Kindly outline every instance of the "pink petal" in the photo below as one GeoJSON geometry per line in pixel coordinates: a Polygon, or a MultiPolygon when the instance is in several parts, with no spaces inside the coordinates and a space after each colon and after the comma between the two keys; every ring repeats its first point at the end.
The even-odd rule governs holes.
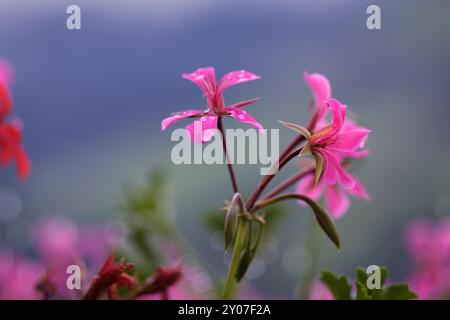
{"type": "Polygon", "coordinates": [[[185,127],[194,143],[204,143],[208,141],[213,137],[217,130],[217,123],[218,117],[215,115],[206,115],[195,121],[191,124],[185,127]]]}
{"type": "Polygon", "coordinates": [[[341,132],[336,135],[336,139],[332,143],[328,144],[326,148],[330,150],[346,153],[350,153],[354,152],[358,149],[363,145],[370,131],[364,128],[365,129],[359,129],[351,131],[341,132]]]}
{"type": "MultiPolygon", "coordinates": [[[[353,120],[349,119],[346,119],[342,127],[341,132],[353,131],[355,130],[364,129],[368,130],[367,128],[361,127],[356,124],[353,120]]],[[[361,143],[360,148],[364,148],[367,139],[366,139],[361,143]]],[[[370,130],[369,131],[370,133],[370,130]]]]}
{"type": "Polygon", "coordinates": [[[320,153],[323,155],[327,162],[326,165],[325,178],[329,184],[336,184],[336,177],[338,177],[341,185],[345,189],[353,188],[355,184],[355,179],[348,173],[343,169],[338,158],[332,153],[324,149],[320,149],[320,153]]]}
{"type": "Polygon", "coordinates": [[[328,209],[330,214],[334,219],[338,219],[342,217],[348,209],[350,205],[350,202],[348,198],[345,194],[342,189],[336,186],[329,186],[325,192],[325,204],[328,209]]]}
{"type": "Polygon", "coordinates": [[[327,184],[333,185],[337,183],[337,176],[335,171],[333,167],[333,163],[328,159],[328,153],[327,153],[321,148],[316,148],[315,150],[320,153],[323,159],[324,180],[325,180],[327,184]]]}
{"type": "Polygon", "coordinates": [[[358,181],[354,176],[353,178],[355,183],[353,187],[349,189],[347,189],[347,192],[353,196],[360,198],[361,198],[368,201],[371,200],[371,197],[365,188],[361,183],[362,182],[358,181]]]}
{"type": "MultiPolygon", "coordinates": [[[[323,179],[316,184],[314,182],[315,178],[313,174],[310,174],[306,176],[301,180],[300,180],[295,189],[295,193],[298,194],[302,194],[314,200],[320,199],[319,198],[322,193],[325,186],[323,179]]],[[[296,202],[302,206],[306,206],[306,202],[300,200],[296,202]]]]}
{"type": "Polygon", "coordinates": [[[339,100],[335,99],[330,99],[328,102],[328,106],[331,111],[333,115],[333,119],[332,126],[333,130],[331,132],[335,134],[340,131],[344,123],[346,115],[347,106],[341,103],[339,100]]]}
{"type": "Polygon", "coordinates": [[[174,115],[166,118],[162,120],[161,125],[161,130],[165,130],[170,126],[182,119],[198,115],[204,112],[203,110],[187,110],[182,112],[181,112],[174,115]]]}
{"type": "Polygon", "coordinates": [[[228,107],[224,109],[231,114],[229,115],[237,120],[244,123],[249,123],[247,124],[251,125],[259,130],[263,130],[265,128],[246,112],[247,111],[232,107],[228,107]]]}
{"type": "Polygon", "coordinates": [[[219,82],[218,87],[218,93],[220,94],[228,88],[234,85],[254,80],[260,79],[261,77],[254,74],[250,72],[244,70],[240,70],[238,71],[234,71],[227,74],[223,76],[219,82]]]}
{"type": "Polygon", "coordinates": [[[203,68],[200,68],[195,71],[191,73],[183,74],[182,76],[183,78],[191,81],[197,85],[201,89],[204,94],[208,95],[212,94],[212,92],[216,91],[216,84],[215,71],[213,67],[207,67],[203,68]]]}
{"type": "MultiPolygon", "coordinates": [[[[318,199],[322,193],[323,189],[325,185],[323,182],[323,178],[316,186],[315,183],[315,178],[313,174],[310,174],[306,176],[297,184],[295,192],[296,194],[300,194],[305,195],[314,200],[318,199]]],[[[304,206],[306,204],[302,201],[298,201],[299,204],[304,206]]]]}
{"type": "Polygon", "coordinates": [[[337,99],[332,99],[328,101],[328,106],[332,113],[333,118],[332,124],[328,126],[323,128],[319,131],[315,132],[310,142],[312,144],[324,144],[335,141],[336,136],[341,130],[344,123],[346,114],[347,106],[340,103],[337,99]]]}
{"type": "Polygon", "coordinates": [[[369,152],[369,150],[365,149],[367,150],[355,151],[347,155],[350,157],[353,158],[363,158],[367,156],[368,156],[369,152]]]}
{"type": "Polygon", "coordinates": [[[308,72],[304,72],[304,79],[310,88],[314,95],[315,103],[317,109],[318,115],[318,121],[322,120],[325,115],[327,111],[327,106],[326,102],[331,98],[331,86],[329,80],[324,75],[317,73],[309,74],[308,72]]]}

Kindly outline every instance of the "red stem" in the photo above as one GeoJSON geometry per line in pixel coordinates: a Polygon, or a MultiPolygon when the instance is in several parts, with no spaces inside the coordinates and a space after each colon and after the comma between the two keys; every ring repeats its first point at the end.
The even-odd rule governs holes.
{"type": "Polygon", "coordinates": [[[227,166],[229,173],[231,181],[232,186],[234,193],[238,193],[239,191],[236,178],[233,167],[229,159],[229,156],[227,151],[226,140],[223,126],[222,122],[222,118],[220,115],[218,118],[218,130],[220,131],[222,140],[223,150],[225,154],[226,158],[227,166]]]}
{"type": "Polygon", "coordinates": [[[314,173],[313,169],[305,171],[302,171],[296,174],[285,180],[278,185],[269,192],[264,198],[265,199],[271,198],[279,194],[287,189],[296,183],[307,175],[310,174],[314,173]]]}
{"type": "MultiPolygon", "coordinates": [[[[246,208],[248,212],[252,212],[253,207],[255,203],[261,194],[267,186],[271,180],[275,177],[275,174],[271,175],[268,175],[264,176],[264,177],[257,186],[255,190],[248,200],[246,204],[246,208]]],[[[280,159],[278,166],[278,170],[281,170],[290,160],[299,155],[303,147],[301,147],[293,151],[286,156],[282,158],[280,157],[281,161],[280,159]]]]}

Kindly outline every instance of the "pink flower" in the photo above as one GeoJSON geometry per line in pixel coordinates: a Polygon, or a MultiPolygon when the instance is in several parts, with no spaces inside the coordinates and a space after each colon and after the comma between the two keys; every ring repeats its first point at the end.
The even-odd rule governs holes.
{"type": "MultiPolygon", "coordinates": [[[[342,164],[345,159],[350,158],[358,158],[367,156],[368,150],[363,150],[370,130],[358,126],[351,120],[346,118],[346,114],[347,106],[342,104],[337,99],[331,99],[327,102],[328,108],[332,113],[333,119],[331,124],[326,124],[324,118],[321,122],[319,129],[308,138],[307,146],[313,154],[319,155],[323,162],[322,173],[317,184],[315,174],[306,175],[298,184],[295,192],[306,195],[316,200],[324,194],[326,207],[332,216],[336,219],[342,217],[349,208],[350,202],[347,194],[367,200],[371,199],[363,185],[353,176],[346,171],[342,164]]],[[[301,200],[299,204],[304,204],[301,200]]]]}
{"type": "MultiPolygon", "coordinates": [[[[67,219],[60,217],[53,217],[40,220],[37,224],[33,231],[33,239],[37,250],[42,260],[46,267],[48,281],[53,284],[56,290],[56,296],[59,298],[79,298],[80,291],[74,290],[69,290],[66,285],[67,275],[66,270],[67,266],[74,264],[79,265],[82,269],[83,274],[90,276],[104,263],[105,259],[110,253],[112,248],[117,244],[115,240],[108,241],[105,229],[98,226],[80,226],[67,219]]],[[[83,282],[89,277],[83,277],[83,282]]]]}
{"type": "Polygon", "coordinates": [[[37,263],[19,257],[9,252],[2,252],[0,255],[0,300],[9,299],[18,299],[23,300],[38,299],[40,298],[35,285],[44,274],[45,270],[43,266],[37,263]]]}
{"type": "Polygon", "coordinates": [[[309,295],[309,300],[334,300],[333,294],[331,292],[327,286],[321,281],[316,281],[311,284],[309,295]]]}
{"type": "Polygon", "coordinates": [[[332,112],[333,116],[333,122],[313,134],[308,141],[309,148],[314,152],[318,153],[322,157],[324,164],[323,168],[324,172],[324,178],[327,183],[333,185],[339,182],[343,188],[350,189],[354,187],[355,183],[355,179],[345,171],[341,165],[341,159],[346,156],[359,156],[359,149],[363,147],[370,131],[368,129],[354,126],[353,123],[345,123],[345,119],[347,106],[342,104],[336,99],[331,99],[328,103],[329,108],[332,112]]]}
{"type": "Polygon", "coordinates": [[[450,299],[450,220],[448,219],[436,224],[426,220],[419,220],[415,221],[409,225],[406,231],[406,240],[407,248],[414,263],[414,267],[410,276],[409,281],[413,290],[418,294],[421,299],[450,299]]]}
{"type": "Polygon", "coordinates": [[[332,91],[330,83],[326,76],[318,73],[312,73],[304,72],[304,79],[310,88],[313,93],[314,97],[314,103],[316,114],[316,120],[318,124],[323,120],[326,115],[328,110],[327,103],[331,98],[332,91]]]}
{"type": "Polygon", "coordinates": [[[189,125],[185,127],[194,142],[205,142],[209,141],[216,131],[218,118],[220,116],[229,116],[241,122],[249,124],[260,130],[264,127],[259,123],[245,111],[240,108],[255,103],[257,99],[253,99],[237,103],[230,106],[225,106],[224,102],[223,93],[227,88],[237,84],[259,79],[261,77],[244,70],[230,72],[222,77],[218,83],[216,80],[214,68],[210,67],[197,69],[194,73],[183,74],[183,78],[190,80],[198,86],[203,93],[206,100],[207,110],[202,110],[196,109],[179,112],[163,120],[161,124],[161,131],[182,119],[189,118],[200,118],[189,125]]]}

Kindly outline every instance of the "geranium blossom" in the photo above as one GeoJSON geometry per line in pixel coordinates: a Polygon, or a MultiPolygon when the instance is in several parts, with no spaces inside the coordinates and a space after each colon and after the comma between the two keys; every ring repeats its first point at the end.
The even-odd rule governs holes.
{"type": "MultiPolygon", "coordinates": [[[[350,119],[346,119],[347,106],[336,99],[331,99],[331,84],[325,76],[317,73],[311,74],[304,72],[304,78],[314,95],[313,114],[315,124],[312,133],[299,126],[286,123],[285,125],[305,135],[307,142],[303,150],[312,153],[316,159],[316,165],[319,169],[315,174],[311,173],[304,177],[297,185],[296,192],[300,194],[306,195],[315,200],[324,195],[326,207],[332,216],[336,219],[341,217],[348,210],[350,203],[347,193],[369,201],[370,196],[362,184],[353,176],[346,171],[342,164],[347,158],[359,158],[367,156],[368,151],[363,149],[365,145],[370,130],[358,126],[350,119]],[[329,109],[332,114],[332,122],[328,123],[325,118],[329,109]],[[318,159],[322,163],[317,163],[318,159]]],[[[302,201],[298,203],[305,205],[302,201]]]]}
{"type": "Polygon", "coordinates": [[[197,69],[194,73],[183,74],[183,78],[191,81],[199,87],[203,93],[206,100],[207,110],[196,109],[179,112],[163,120],[161,124],[161,130],[164,130],[173,124],[185,118],[199,118],[185,128],[194,142],[208,142],[216,132],[218,119],[219,116],[229,116],[241,122],[249,124],[260,130],[264,127],[259,123],[244,110],[240,109],[246,106],[255,103],[258,99],[253,99],[237,103],[230,106],[225,106],[223,92],[228,88],[237,84],[259,79],[261,77],[244,70],[230,72],[222,77],[219,82],[216,81],[215,70],[211,67],[197,69]]]}
{"type": "Polygon", "coordinates": [[[357,178],[347,172],[342,165],[343,160],[347,158],[358,158],[366,156],[369,150],[363,150],[369,133],[368,129],[357,126],[351,119],[345,119],[347,106],[343,105],[338,100],[332,99],[327,103],[333,114],[333,120],[332,124],[326,125],[314,134],[309,141],[309,147],[320,154],[324,160],[324,177],[316,184],[314,174],[308,175],[297,184],[296,192],[317,199],[324,194],[325,204],[331,215],[336,219],[340,218],[348,210],[350,203],[347,193],[353,196],[366,200],[370,200],[370,196],[363,185],[359,182],[357,178]]]}
{"type": "Polygon", "coordinates": [[[346,189],[350,189],[354,187],[356,180],[343,169],[340,159],[346,156],[352,156],[359,152],[360,148],[364,147],[368,135],[370,131],[365,128],[354,126],[353,123],[345,125],[345,119],[347,106],[342,104],[336,99],[332,99],[328,101],[329,108],[333,115],[333,120],[331,124],[314,133],[308,140],[308,147],[314,152],[320,154],[324,162],[324,178],[327,183],[333,185],[339,182],[346,189]]]}

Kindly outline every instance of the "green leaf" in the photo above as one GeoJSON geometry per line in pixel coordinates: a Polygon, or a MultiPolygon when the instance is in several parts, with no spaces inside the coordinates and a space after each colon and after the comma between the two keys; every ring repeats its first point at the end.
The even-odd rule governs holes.
{"type": "Polygon", "coordinates": [[[380,294],[384,285],[385,282],[388,276],[388,271],[387,267],[382,266],[381,268],[380,266],[380,282],[381,288],[379,289],[371,289],[367,288],[367,281],[370,275],[366,273],[366,270],[360,267],[359,266],[356,270],[356,281],[360,282],[366,288],[367,292],[370,297],[375,296],[380,294]]]}
{"type": "Polygon", "coordinates": [[[409,287],[407,283],[401,283],[399,284],[395,284],[383,290],[382,291],[379,295],[374,296],[374,300],[408,300],[417,298],[417,297],[416,293],[415,293],[409,289],[409,287]]]}
{"type": "Polygon", "coordinates": [[[305,128],[299,125],[291,123],[285,122],[279,120],[280,123],[284,125],[284,126],[297,132],[302,135],[309,141],[311,138],[311,133],[305,128]]]}
{"type": "Polygon", "coordinates": [[[370,300],[370,295],[369,295],[367,287],[362,283],[359,281],[355,281],[356,287],[356,299],[359,300],[370,300]]]}
{"type": "Polygon", "coordinates": [[[321,228],[335,245],[339,250],[340,246],[340,238],[333,220],[329,216],[326,212],[324,208],[315,201],[303,195],[300,195],[303,201],[307,203],[310,206],[314,213],[317,221],[321,228]]]}
{"type": "Polygon", "coordinates": [[[347,276],[343,275],[338,277],[334,272],[327,270],[321,271],[321,281],[327,285],[336,300],[351,300],[351,285],[349,280],[347,276]]]}
{"type": "Polygon", "coordinates": [[[241,198],[239,193],[236,193],[233,197],[228,210],[225,217],[224,229],[225,241],[225,249],[226,251],[233,240],[236,234],[238,225],[239,215],[241,210],[240,205],[241,198]]]}
{"type": "Polygon", "coordinates": [[[364,269],[361,267],[357,267],[356,270],[356,280],[365,285],[366,285],[368,276],[364,269]]]}

